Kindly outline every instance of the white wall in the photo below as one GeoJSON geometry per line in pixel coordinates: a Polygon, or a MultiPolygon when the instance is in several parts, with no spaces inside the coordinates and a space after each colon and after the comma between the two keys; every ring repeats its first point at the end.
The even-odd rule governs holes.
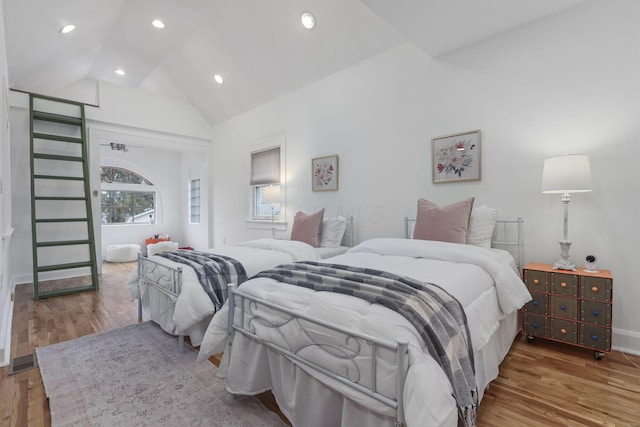
{"type": "Polygon", "coordinates": [[[640,293],[633,266],[640,234],[636,225],[640,198],[640,180],[633,178],[640,155],[640,29],[634,21],[640,14],[640,2],[597,0],[433,60],[411,44],[405,44],[215,127],[212,163],[214,245],[267,236],[268,231],[248,229],[245,222],[249,204],[247,145],[268,135],[286,134],[287,194],[289,229],[296,210],[311,211],[325,206],[328,214],[354,214],[359,241],[373,236],[402,236],[403,216],[414,215],[417,199],[423,196],[441,205],[475,195],[477,203],[498,207],[503,218],[525,216],[527,261],[553,263],[559,256],[558,240],[562,237],[562,206],[559,196],[540,194],[542,164],[545,157],[567,153],[583,153],[591,156],[594,184],[594,192],[574,195],[571,203],[569,236],[574,242],[571,254],[578,264],[590,253],[598,255],[601,268],[610,268],[614,276],[614,347],[640,352],[640,313],[637,309],[640,293]],[[431,137],[476,129],[482,130],[482,178],[480,182],[431,184],[431,137]],[[340,155],[339,192],[311,192],[310,158],[332,154],[340,155]]]}
{"type": "Polygon", "coordinates": [[[9,120],[8,89],[7,90],[8,75],[6,46],[4,32],[4,19],[3,8],[0,3],[0,79],[1,83],[0,97],[1,113],[0,126],[0,231],[3,239],[0,245],[0,367],[8,365],[10,356],[11,324],[13,307],[12,294],[15,285],[11,279],[11,265],[9,261],[9,256],[11,245],[12,230],[11,225],[11,184],[10,161],[9,120]]]}
{"type": "Polygon", "coordinates": [[[210,177],[209,170],[210,160],[205,156],[203,157],[202,153],[190,152],[182,155],[182,168],[181,181],[183,184],[183,198],[180,205],[182,208],[181,212],[183,216],[182,225],[183,223],[181,246],[189,246],[195,249],[200,250],[212,247],[213,244],[210,238],[209,227],[210,220],[209,211],[209,187],[210,177]],[[195,179],[200,179],[201,193],[201,199],[200,224],[191,224],[189,206],[190,194],[188,184],[195,179]]]}

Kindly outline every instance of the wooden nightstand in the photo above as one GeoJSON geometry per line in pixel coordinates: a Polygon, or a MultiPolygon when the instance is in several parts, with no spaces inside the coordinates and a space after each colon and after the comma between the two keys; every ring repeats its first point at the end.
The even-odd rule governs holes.
{"type": "Polygon", "coordinates": [[[605,352],[611,352],[612,298],[612,276],[610,270],[601,270],[597,273],[587,273],[582,267],[575,271],[553,269],[549,264],[528,263],[523,270],[523,279],[534,299],[523,307],[523,332],[530,341],[535,337],[561,342],[594,350],[594,358],[601,359],[605,352]]]}

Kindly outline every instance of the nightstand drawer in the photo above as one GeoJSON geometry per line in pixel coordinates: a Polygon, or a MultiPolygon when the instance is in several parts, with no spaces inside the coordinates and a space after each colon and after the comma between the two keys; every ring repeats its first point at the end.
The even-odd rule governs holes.
{"type": "Polygon", "coordinates": [[[581,297],[583,298],[610,302],[612,299],[612,281],[611,279],[595,277],[582,277],[581,282],[581,297]]]}
{"type": "Polygon", "coordinates": [[[581,324],[580,340],[580,344],[592,348],[605,351],[611,351],[611,331],[610,329],[597,326],[581,324]]]}
{"type": "Polygon", "coordinates": [[[551,273],[551,293],[555,294],[566,295],[576,297],[578,296],[578,277],[574,275],[555,273],[551,273]]]}
{"type": "Polygon", "coordinates": [[[524,270],[524,281],[528,289],[533,292],[548,292],[548,274],[545,272],[530,270],[524,270]]]}
{"type": "Polygon", "coordinates": [[[599,325],[610,326],[611,324],[611,308],[610,304],[592,301],[583,300],[581,303],[581,321],[599,325]]]}
{"type": "Polygon", "coordinates": [[[578,300],[570,297],[550,296],[550,306],[549,311],[550,315],[565,318],[563,319],[578,320],[578,300]]]}
{"type": "Polygon", "coordinates": [[[571,322],[571,321],[552,318],[550,321],[550,338],[563,341],[570,343],[576,344],[578,341],[578,326],[577,322],[571,322]]]}
{"type": "Polygon", "coordinates": [[[532,297],[532,301],[525,304],[524,308],[525,312],[528,312],[540,314],[548,314],[548,298],[547,294],[543,294],[531,293],[532,297]]]}
{"type": "Polygon", "coordinates": [[[523,325],[524,333],[528,335],[542,337],[547,337],[547,317],[541,315],[529,313],[524,313],[523,325]]]}

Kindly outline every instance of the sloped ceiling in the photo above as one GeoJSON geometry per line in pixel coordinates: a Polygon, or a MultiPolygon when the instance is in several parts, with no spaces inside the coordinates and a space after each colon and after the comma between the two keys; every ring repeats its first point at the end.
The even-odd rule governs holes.
{"type": "Polygon", "coordinates": [[[81,81],[103,81],[138,89],[154,94],[182,98],[192,103],[212,125],[256,107],[405,42],[412,42],[430,56],[435,57],[574,6],[586,0],[232,0],[3,0],[10,88],[43,94],[54,94],[81,81]],[[311,11],[316,17],[316,27],[310,31],[301,27],[300,18],[303,11],[311,11]],[[64,35],[58,31],[68,22],[77,25],[74,32],[64,35]],[[158,18],[165,22],[166,28],[160,30],[153,27],[151,21],[158,18]],[[224,84],[218,85],[212,78],[216,72],[224,77],[224,84]],[[127,72],[122,78],[113,72],[119,66],[127,72]]]}

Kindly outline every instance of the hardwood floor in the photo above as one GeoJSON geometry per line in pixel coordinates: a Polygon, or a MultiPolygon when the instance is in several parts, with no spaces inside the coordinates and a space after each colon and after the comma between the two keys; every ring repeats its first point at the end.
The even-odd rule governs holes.
{"type": "MultiPolygon", "coordinates": [[[[48,345],[103,331],[114,329],[137,322],[137,310],[135,302],[130,301],[127,281],[130,274],[136,267],[137,262],[120,264],[104,263],[100,282],[100,291],[90,292],[33,301],[33,285],[17,285],[12,327],[11,358],[28,355],[34,352],[35,347],[48,345]]],[[[48,405],[38,368],[8,376],[8,366],[0,369],[0,426],[35,426],[50,426],[50,418],[48,405]]]]}
{"type": "MultiPolygon", "coordinates": [[[[600,361],[594,360],[590,351],[540,340],[529,343],[519,336],[501,367],[500,375],[487,390],[478,413],[478,426],[640,426],[640,367],[640,357],[629,355],[629,360],[620,352],[609,353],[600,361]]],[[[12,333],[12,358],[33,353],[35,347],[48,345],[85,335],[117,328],[137,322],[137,312],[135,302],[130,301],[126,282],[136,266],[136,262],[119,264],[104,263],[100,291],[33,301],[31,285],[17,286],[12,333]]],[[[38,368],[8,376],[6,367],[0,369],[0,427],[11,426],[50,427],[49,410],[38,368]]],[[[265,393],[259,397],[272,410],[277,411],[272,395],[265,393]]]]}

